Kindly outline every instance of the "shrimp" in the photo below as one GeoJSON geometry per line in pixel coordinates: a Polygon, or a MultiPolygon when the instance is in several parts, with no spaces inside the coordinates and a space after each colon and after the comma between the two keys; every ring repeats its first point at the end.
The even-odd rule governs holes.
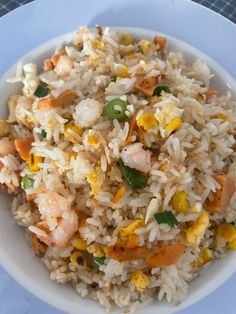
{"type": "Polygon", "coordinates": [[[77,105],[75,109],[75,112],[73,116],[76,123],[77,124],[81,127],[89,127],[93,125],[95,121],[99,118],[102,113],[103,108],[102,104],[98,102],[99,101],[92,99],[88,98],[84,100],[83,100],[79,103],[77,105]]]}
{"type": "Polygon", "coordinates": [[[73,67],[73,63],[70,58],[66,55],[63,55],[62,57],[61,55],[56,65],[54,70],[58,76],[65,76],[69,74],[73,67]]]}
{"type": "Polygon", "coordinates": [[[14,143],[8,139],[6,138],[2,138],[0,141],[0,157],[3,157],[9,154],[14,154],[16,150],[15,149],[14,143]]]}
{"type": "Polygon", "coordinates": [[[65,247],[68,241],[78,230],[78,217],[75,211],[70,208],[70,203],[67,199],[55,192],[51,192],[49,193],[43,193],[38,196],[35,202],[38,206],[39,211],[43,219],[41,222],[36,225],[36,228],[31,226],[30,231],[36,234],[40,240],[49,246],[53,245],[57,247],[61,248],[65,247]],[[49,226],[51,220],[55,221],[53,225],[49,226]],[[39,228],[44,232],[37,232],[39,228]]]}
{"type": "Polygon", "coordinates": [[[135,169],[146,173],[150,171],[151,169],[151,156],[150,151],[146,150],[143,149],[141,143],[137,143],[126,146],[121,153],[121,157],[125,165],[131,168],[135,168],[135,169]]]}

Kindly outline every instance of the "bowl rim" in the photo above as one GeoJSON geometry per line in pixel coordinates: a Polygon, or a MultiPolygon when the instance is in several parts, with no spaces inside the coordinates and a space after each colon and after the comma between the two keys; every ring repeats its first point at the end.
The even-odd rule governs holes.
{"type": "MultiPolygon", "coordinates": [[[[35,284],[34,280],[27,275],[27,273],[21,271],[20,266],[15,263],[2,248],[0,244],[0,264],[17,282],[31,293],[43,301],[63,311],[70,311],[70,313],[75,313],[75,309],[71,303],[65,300],[62,300],[51,291],[50,293],[42,287],[35,284]]],[[[184,41],[164,33],[149,29],[134,27],[117,26],[115,27],[108,27],[111,29],[124,31],[125,30],[141,38],[144,34],[148,37],[152,37],[157,34],[166,37],[168,41],[172,42],[182,50],[190,51],[198,59],[204,60],[213,71],[221,73],[227,86],[235,97],[236,87],[236,82],[232,76],[220,65],[205,53],[184,41]]],[[[210,294],[231,277],[236,270],[236,263],[232,259],[228,263],[227,272],[223,270],[216,274],[216,278],[205,284],[204,292],[199,290],[194,297],[189,300],[188,296],[179,305],[172,309],[168,304],[168,308],[161,313],[166,314],[175,313],[188,307],[196,303],[210,294]]],[[[66,42],[71,39],[75,31],[73,31],[59,36],[47,41],[31,50],[20,58],[6,71],[0,79],[0,86],[6,84],[6,80],[11,74],[15,72],[18,63],[30,58],[34,63],[34,60],[37,56],[50,49],[54,49],[59,45],[66,42]]],[[[88,28],[93,32],[95,28],[88,28]]],[[[76,305],[76,309],[78,310],[78,305],[76,305]]],[[[235,259],[236,261],[236,255],[234,255],[235,259]]],[[[49,275],[48,278],[50,280],[49,275]]]]}

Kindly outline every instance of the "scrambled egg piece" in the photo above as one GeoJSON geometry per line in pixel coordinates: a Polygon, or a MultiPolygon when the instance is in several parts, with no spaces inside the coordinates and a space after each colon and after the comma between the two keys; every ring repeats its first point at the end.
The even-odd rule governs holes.
{"type": "Polygon", "coordinates": [[[180,128],[182,124],[182,120],[180,118],[176,118],[174,119],[167,125],[165,129],[166,133],[166,136],[168,136],[175,131],[176,131],[180,128]]]}
{"type": "Polygon", "coordinates": [[[90,185],[91,189],[91,195],[95,195],[98,194],[101,188],[104,181],[104,175],[99,167],[97,167],[95,171],[91,172],[86,174],[87,181],[90,185]]]}
{"type": "Polygon", "coordinates": [[[105,50],[105,46],[103,42],[97,39],[95,39],[92,41],[92,45],[94,49],[98,49],[104,51],[105,50]]]}
{"type": "Polygon", "coordinates": [[[147,287],[149,284],[150,280],[148,276],[141,271],[143,270],[137,270],[132,274],[131,281],[132,283],[136,288],[139,292],[143,292],[147,287]]]}
{"type": "Polygon", "coordinates": [[[204,235],[207,228],[209,224],[209,216],[208,214],[204,209],[192,226],[186,230],[185,231],[186,235],[186,239],[189,244],[194,245],[199,245],[200,242],[204,235]]]}
{"type": "Polygon", "coordinates": [[[153,113],[149,112],[147,112],[142,115],[141,115],[137,121],[138,128],[139,127],[141,127],[146,130],[154,128],[156,125],[157,127],[157,121],[153,113]]]}
{"type": "Polygon", "coordinates": [[[96,243],[89,245],[87,250],[88,250],[89,253],[93,254],[94,257],[103,257],[104,255],[104,253],[100,245],[96,243]]]}
{"type": "Polygon", "coordinates": [[[145,225],[144,219],[140,219],[136,220],[132,223],[125,227],[119,229],[119,232],[120,236],[128,236],[134,234],[135,230],[139,228],[144,227],[145,225]]]}
{"type": "Polygon", "coordinates": [[[179,127],[181,124],[181,118],[184,110],[179,108],[172,102],[169,103],[164,105],[161,109],[159,108],[158,107],[155,114],[155,118],[158,120],[161,135],[163,138],[168,136],[169,134],[171,128],[172,130],[174,125],[176,129],[176,125],[179,127]],[[172,121],[177,118],[179,118],[179,120],[175,120],[173,123],[172,121]],[[170,126],[171,121],[173,125],[171,125],[170,126]],[[166,131],[166,126],[167,128],[167,130],[166,131]],[[167,127],[168,126],[169,124],[169,127],[167,127]]]}
{"type": "Polygon", "coordinates": [[[216,242],[222,244],[222,239],[224,243],[228,245],[226,246],[231,249],[236,249],[236,230],[234,226],[228,223],[224,223],[219,225],[216,227],[216,242]]]}
{"type": "Polygon", "coordinates": [[[200,253],[198,259],[192,263],[193,268],[198,268],[202,266],[212,260],[213,256],[213,254],[211,250],[207,248],[203,248],[200,253]]]}
{"type": "Polygon", "coordinates": [[[187,211],[188,210],[188,206],[186,194],[184,191],[182,191],[174,194],[172,198],[172,205],[176,212],[179,213],[183,213],[187,211]]]}
{"type": "Polygon", "coordinates": [[[130,77],[130,73],[129,72],[128,67],[124,66],[126,65],[118,64],[116,64],[114,65],[115,75],[121,78],[125,78],[130,77]]]}
{"type": "Polygon", "coordinates": [[[81,136],[83,132],[83,129],[77,126],[72,122],[70,122],[66,124],[64,130],[64,136],[65,136],[67,140],[71,141],[72,143],[76,143],[77,141],[75,137],[71,134],[69,130],[71,130],[77,134],[81,136]]]}
{"type": "Polygon", "coordinates": [[[75,236],[73,237],[71,242],[73,246],[77,249],[82,251],[87,250],[87,245],[85,241],[78,236],[75,236]]]}
{"type": "Polygon", "coordinates": [[[34,153],[30,153],[30,157],[29,164],[28,166],[31,171],[39,171],[40,169],[39,165],[38,164],[43,162],[44,158],[40,156],[35,156],[34,153]]]}

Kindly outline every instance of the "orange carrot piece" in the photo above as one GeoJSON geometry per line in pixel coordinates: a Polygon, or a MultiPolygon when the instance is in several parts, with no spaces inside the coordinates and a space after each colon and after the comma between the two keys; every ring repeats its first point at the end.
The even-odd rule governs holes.
{"type": "Polygon", "coordinates": [[[153,94],[155,87],[156,87],[158,78],[156,77],[149,77],[145,78],[143,75],[139,75],[137,78],[135,85],[135,89],[144,93],[146,96],[151,97],[153,94]]]}
{"type": "Polygon", "coordinates": [[[32,143],[34,142],[34,137],[32,136],[28,136],[26,137],[25,137],[17,139],[14,141],[16,149],[22,159],[26,161],[29,161],[30,157],[30,151],[32,147],[32,143]]]}
{"type": "Polygon", "coordinates": [[[129,249],[133,249],[139,246],[139,237],[135,234],[130,235],[128,237],[128,241],[126,245],[127,248],[129,249]]]}
{"type": "Polygon", "coordinates": [[[44,72],[45,71],[49,71],[53,69],[54,67],[54,65],[50,59],[46,59],[43,63],[44,72]]]}
{"type": "Polygon", "coordinates": [[[123,196],[125,192],[126,188],[125,190],[125,186],[123,186],[119,188],[116,193],[114,197],[114,203],[117,203],[115,204],[119,203],[119,202],[123,196]]]}
{"type": "Polygon", "coordinates": [[[167,40],[165,37],[161,36],[155,36],[154,39],[154,43],[155,45],[159,44],[160,48],[160,51],[163,52],[166,46],[167,40]]]}
{"type": "Polygon", "coordinates": [[[218,91],[214,89],[210,89],[212,88],[208,89],[204,94],[207,96],[205,97],[210,97],[214,96],[218,94],[218,91]]]}
{"type": "Polygon", "coordinates": [[[76,95],[75,91],[71,89],[66,89],[68,90],[63,91],[59,96],[55,98],[52,96],[47,97],[45,98],[39,99],[37,106],[37,109],[42,110],[48,110],[52,108],[61,107],[72,104],[76,96],[76,95]]]}
{"type": "Polygon", "coordinates": [[[137,129],[136,115],[138,114],[134,114],[132,118],[130,119],[129,124],[129,129],[127,137],[125,143],[125,145],[129,145],[131,142],[131,137],[134,130],[137,129]]]}
{"type": "Polygon", "coordinates": [[[215,178],[218,183],[220,184],[221,188],[217,189],[213,194],[213,199],[211,202],[209,199],[206,201],[205,206],[206,210],[210,212],[216,212],[221,213],[225,211],[226,210],[233,195],[236,190],[234,178],[228,175],[222,174],[221,175],[217,175],[215,178]]]}
{"type": "Polygon", "coordinates": [[[157,248],[153,250],[153,254],[147,257],[146,262],[147,266],[150,268],[158,267],[157,268],[174,264],[176,264],[178,260],[187,248],[185,245],[181,244],[175,244],[167,246],[161,248],[157,248]]]}

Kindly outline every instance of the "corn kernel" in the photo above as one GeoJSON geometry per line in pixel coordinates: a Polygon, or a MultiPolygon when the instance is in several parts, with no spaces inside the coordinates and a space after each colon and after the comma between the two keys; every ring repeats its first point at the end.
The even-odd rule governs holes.
{"type": "Polygon", "coordinates": [[[67,139],[73,143],[77,142],[76,141],[76,140],[75,136],[74,136],[67,131],[70,130],[71,130],[80,136],[83,134],[83,129],[77,126],[72,122],[70,122],[66,124],[64,130],[64,135],[67,139]]]}
{"type": "Polygon", "coordinates": [[[43,162],[43,157],[39,156],[34,156],[36,155],[32,152],[31,154],[30,152],[30,156],[29,165],[28,166],[30,170],[35,171],[39,171],[40,169],[39,165],[38,164],[43,162]]]}
{"type": "Polygon", "coordinates": [[[234,226],[228,223],[222,223],[224,224],[219,224],[216,229],[216,241],[218,242],[223,238],[228,244],[229,242],[229,247],[233,242],[232,247],[234,244],[235,239],[236,241],[236,230],[234,226]]]}
{"type": "Polygon", "coordinates": [[[139,46],[141,50],[144,54],[148,52],[152,49],[152,42],[148,40],[142,39],[144,40],[142,40],[139,42],[139,46]]]}
{"type": "Polygon", "coordinates": [[[119,229],[119,234],[122,236],[126,236],[134,234],[135,230],[139,228],[144,227],[145,225],[144,219],[140,219],[136,220],[132,223],[125,227],[119,229]]]}
{"type": "Polygon", "coordinates": [[[143,292],[147,287],[149,285],[150,281],[149,277],[145,274],[144,275],[143,271],[138,269],[132,274],[131,281],[132,283],[136,288],[139,292],[143,292]]]}
{"type": "Polygon", "coordinates": [[[182,123],[182,120],[180,118],[176,118],[174,119],[167,125],[165,129],[166,133],[167,137],[168,136],[173,132],[177,130],[181,127],[182,123]]]}
{"type": "Polygon", "coordinates": [[[184,191],[182,191],[174,194],[172,198],[172,205],[176,212],[180,213],[184,213],[188,210],[188,206],[186,194],[184,191]]]}
{"type": "Polygon", "coordinates": [[[141,127],[145,129],[146,130],[153,128],[157,125],[157,121],[153,113],[149,112],[144,113],[142,116],[141,115],[137,121],[138,128],[139,127],[141,127]]]}
{"type": "Polygon", "coordinates": [[[101,247],[98,243],[94,243],[94,244],[89,245],[87,250],[88,250],[89,253],[93,254],[94,257],[102,257],[104,256],[104,252],[101,247]]]}
{"type": "Polygon", "coordinates": [[[230,249],[235,250],[236,248],[236,239],[235,239],[229,243],[227,247],[230,249]]]}
{"type": "Polygon", "coordinates": [[[115,64],[114,71],[115,69],[115,75],[118,77],[125,78],[130,77],[129,71],[127,66],[120,64],[115,64]]]}
{"type": "Polygon", "coordinates": [[[133,37],[127,32],[125,32],[121,34],[120,37],[120,44],[124,45],[125,46],[132,45],[134,42],[133,37]]]}
{"type": "Polygon", "coordinates": [[[79,251],[76,251],[72,253],[70,257],[70,262],[75,266],[81,269],[83,269],[87,268],[87,265],[86,260],[83,254],[79,251]]]}
{"type": "Polygon", "coordinates": [[[95,39],[94,41],[93,39],[92,45],[94,49],[98,49],[104,51],[105,50],[105,46],[103,42],[97,39],[95,39]]]}
{"type": "Polygon", "coordinates": [[[194,268],[198,268],[202,266],[212,260],[213,256],[213,254],[211,250],[207,248],[203,248],[200,253],[198,259],[192,263],[192,267],[194,268]]]}
{"type": "Polygon", "coordinates": [[[73,239],[72,240],[72,245],[77,249],[82,251],[87,250],[87,246],[86,242],[82,239],[78,237],[73,239]]]}
{"type": "Polygon", "coordinates": [[[100,145],[98,136],[94,135],[89,135],[87,140],[88,144],[96,148],[100,147],[98,146],[100,145]]]}

